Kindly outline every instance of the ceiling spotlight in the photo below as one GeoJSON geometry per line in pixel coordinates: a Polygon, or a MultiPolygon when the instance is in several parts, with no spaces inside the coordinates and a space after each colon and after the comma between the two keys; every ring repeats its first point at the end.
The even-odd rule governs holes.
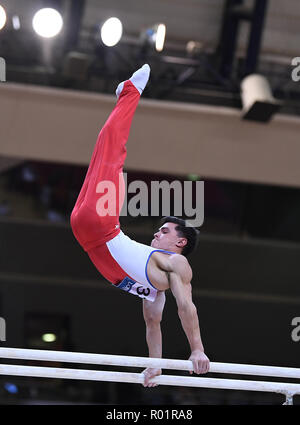
{"type": "Polygon", "coordinates": [[[101,28],[101,39],[105,46],[112,47],[118,44],[122,36],[123,30],[123,26],[121,22],[118,18],[114,17],[112,17],[107,20],[104,23],[101,28]]]}
{"type": "Polygon", "coordinates": [[[5,9],[0,4],[0,30],[2,30],[6,23],[7,18],[5,9]]]}
{"type": "Polygon", "coordinates": [[[60,32],[63,26],[63,21],[62,17],[58,11],[54,9],[50,8],[40,9],[34,16],[33,19],[32,24],[35,31],[39,36],[46,38],[51,38],[57,36],[60,32]]]}
{"type": "Polygon", "coordinates": [[[262,122],[268,122],[281,106],[281,102],[274,98],[268,81],[264,76],[257,74],[251,74],[244,78],[241,83],[241,95],[243,106],[243,119],[244,119],[262,122]]]}
{"type": "Polygon", "coordinates": [[[163,50],[165,41],[166,32],[166,28],[165,24],[158,24],[157,27],[155,39],[155,47],[158,52],[160,52],[163,50]]]}
{"type": "Polygon", "coordinates": [[[12,18],[12,23],[13,27],[15,30],[19,30],[21,27],[20,19],[18,15],[14,15],[12,18]]]}
{"type": "Polygon", "coordinates": [[[158,23],[160,24],[156,24],[150,28],[148,28],[141,33],[141,41],[144,46],[148,46],[155,47],[156,51],[160,52],[163,50],[165,41],[166,31],[166,25],[162,23],[158,23]]]}
{"type": "Polygon", "coordinates": [[[188,56],[191,57],[195,57],[199,55],[200,55],[203,50],[205,44],[199,41],[191,40],[186,44],[186,51],[188,56]]]}

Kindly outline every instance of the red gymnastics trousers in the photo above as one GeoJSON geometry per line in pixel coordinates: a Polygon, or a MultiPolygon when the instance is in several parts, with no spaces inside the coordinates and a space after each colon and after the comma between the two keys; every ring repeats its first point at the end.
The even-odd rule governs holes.
{"type": "Polygon", "coordinates": [[[112,239],[120,233],[119,215],[124,201],[125,189],[123,174],[123,167],[126,156],[126,143],[128,139],[132,120],[140,98],[140,93],[128,79],[124,84],[116,105],[99,134],[87,173],[82,187],[71,215],[71,225],[74,235],[79,243],[89,256],[91,260],[102,275],[113,284],[117,284],[128,276],[120,266],[112,259],[105,242],[112,239]],[[115,190],[109,204],[115,206],[109,214],[101,214],[101,196],[108,195],[100,191],[101,182],[111,182],[115,190]]]}

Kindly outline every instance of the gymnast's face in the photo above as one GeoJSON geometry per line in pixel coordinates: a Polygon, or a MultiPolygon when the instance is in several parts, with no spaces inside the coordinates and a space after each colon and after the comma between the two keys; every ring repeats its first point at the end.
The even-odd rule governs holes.
{"type": "Polygon", "coordinates": [[[169,222],[160,227],[158,231],[154,234],[154,238],[151,243],[151,247],[159,249],[168,250],[176,252],[181,252],[182,248],[186,245],[187,241],[186,238],[180,237],[175,229],[177,225],[174,223],[169,222]]]}

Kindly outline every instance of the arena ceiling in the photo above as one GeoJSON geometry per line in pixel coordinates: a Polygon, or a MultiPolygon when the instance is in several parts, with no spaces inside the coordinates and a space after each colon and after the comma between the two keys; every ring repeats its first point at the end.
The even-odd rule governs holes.
{"type": "Polygon", "coordinates": [[[111,93],[119,79],[125,78],[142,62],[151,62],[153,72],[150,86],[145,95],[151,98],[236,107],[241,108],[240,85],[243,78],[250,73],[260,73],[268,79],[275,97],[283,101],[282,113],[300,114],[300,82],[292,80],[292,59],[300,56],[300,5],[298,0],[153,0],[151,2],[144,0],[4,0],[0,3],[5,7],[10,18],[15,15],[19,16],[21,26],[17,32],[10,23],[0,32],[0,55],[6,59],[8,81],[45,85],[106,93],[111,93]],[[34,12],[44,6],[51,6],[60,10],[64,18],[64,29],[56,39],[46,41],[36,36],[31,25],[34,12]],[[123,22],[123,36],[119,44],[112,48],[104,47],[100,40],[99,27],[110,16],[117,16],[123,22]],[[166,38],[164,50],[159,53],[141,41],[145,30],[160,22],[166,24],[166,38]]]}

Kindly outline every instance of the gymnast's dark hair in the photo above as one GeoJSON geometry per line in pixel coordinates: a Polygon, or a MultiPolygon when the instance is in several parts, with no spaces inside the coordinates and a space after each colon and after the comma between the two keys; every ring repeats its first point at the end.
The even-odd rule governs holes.
{"type": "Polygon", "coordinates": [[[199,241],[199,237],[200,233],[199,230],[192,226],[184,219],[172,216],[166,216],[161,219],[162,225],[169,222],[173,223],[177,225],[175,229],[180,237],[183,237],[187,239],[187,243],[184,247],[182,251],[182,255],[187,256],[196,249],[199,241]]]}

